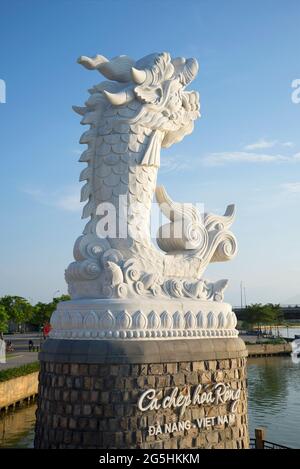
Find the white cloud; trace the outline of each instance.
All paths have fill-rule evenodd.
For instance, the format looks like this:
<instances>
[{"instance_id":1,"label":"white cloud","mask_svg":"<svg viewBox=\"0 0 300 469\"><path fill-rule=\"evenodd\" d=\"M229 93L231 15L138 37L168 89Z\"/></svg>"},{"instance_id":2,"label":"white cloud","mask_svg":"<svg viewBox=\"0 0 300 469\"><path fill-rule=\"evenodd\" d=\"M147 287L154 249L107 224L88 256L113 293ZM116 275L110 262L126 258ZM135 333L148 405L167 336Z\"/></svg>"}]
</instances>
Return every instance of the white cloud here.
<instances>
[{"instance_id":1,"label":"white cloud","mask_svg":"<svg viewBox=\"0 0 300 469\"><path fill-rule=\"evenodd\" d=\"M280 154L272 154L252 152L238 151L231 152L221 152L211 153L205 156L202 160L205 165L210 166L216 166L234 163L293 163L300 162L300 153L295 154L291 156Z\"/></svg>"},{"instance_id":2,"label":"white cloud","mask_svg":"<svg viewBox=\"0 0 300 469\"><path fill-rule=\"evenodd\" d=\"M263 138L254 143L246 145L244 148L245 150L249 151L261 149L271 148L275 146L278 142L277 140L271 141L266 140Z\"/></svg>"},{"instance_id":3,"label":"white cloud","mask_svg":"<svg viewBox=\"0 0 300 469\"><path fill-rule=\"evenodd\" d=\"M285 142L281 142L278 140L269 140L262 138L256 142L249 144L244 147L244 150L249 151L257 150L261 150L269 148L273 148L277 146L287 147L288 148L292 148L294 145L294 143L290 141Z\"/></svg>"},{"instance_id":4,"label":"white cloud","mask_svg":"<svg viewBox=\"0 0 300 469\"><path fill-rule=\"evenodd\" d=\"M163 153L161 156L161 159L160 174L164 174L172 172L184 171L188 170L193 167L193 163L188 158L184 156L179 154L173 155L167 155Z\"/></svg>"},{"instance_id":5,"label":"white cloud","mask_svg":"<svg viewBox=\"0 0 300 469\"><path fill-rule=\"evenodd\" d=\"M77 193L75 194L71 194L63 196L57 199L56 204L56 206L63 209L64 210L73 212L77 212L81 210L82 208L81 204L79 200L79 194Z\"/></svg>"},{"instance_id":6,"label":"white cloud","mask_svg":"<svg viewBox=\"0 0 300 469\"><path fill-rule=\"evenodd\" d=\"M286 192L291 193L300 193L300 182L289 182L291 183L287 183L281 184L281 188Z\"/></svg>"},{"instance_id":7,"label":"white cloud","mask_svg":"<svg viewBox=\"0 0 300 469\"><path fill-rule=\"evenodd\" d=\"M287 161L291 158L280 154L278 155L264 154L251 152L237 151L232 152L225 152L211 153L204 157L203 161L205 165L211 166L215 166L222 165L230 163L263 163L282 162Z\"/></svg>"},{"instance_id":8,"label":"white cloud","mask_svg":"<svg viewBox=\"0 0 300 469\"><path fill-rule=\"evenodd\" d=\"M82 204L80 202L80 189L76 186L69 186L57 190L48 192L38 188L25 188L21 189L23 193L25 193L32 197L36 201L44 205L53 206L65 211L74 212L80 212L82 208Z\"/></svg>"}]
</instances>

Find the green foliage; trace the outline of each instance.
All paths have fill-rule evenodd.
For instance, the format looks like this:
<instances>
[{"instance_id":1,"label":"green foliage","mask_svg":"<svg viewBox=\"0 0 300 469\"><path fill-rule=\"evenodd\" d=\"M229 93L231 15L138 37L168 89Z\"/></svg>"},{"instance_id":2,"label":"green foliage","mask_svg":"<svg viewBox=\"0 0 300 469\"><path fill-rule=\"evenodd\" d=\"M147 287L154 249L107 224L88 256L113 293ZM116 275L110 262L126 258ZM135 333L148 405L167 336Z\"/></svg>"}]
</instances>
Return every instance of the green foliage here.
<instances>
[{"instance_id":1,"label":"green foliage","mask_svg":"<svg viewBox=\"0 0 300 469\"><path fill-rule=\"evenodd\" d=\"M27 299L17 296L12 296L6 295L0 299L0 332L7 332L7 325L9 320L19 325L21 324L28 323L36 325L40 327L51 320L50 318L59 301L66 301L71 298L67 295L63 295L54 299L49 303L38 302L35 306L31 305Z\"/></svg>"},{"instance_id":2,"label":"green foliage","mask_svg":"<svg viewBox=\"0 0 300 469\"><path fill-rule=\"evenodd\" d=\"M70 299L70 296L66 295L62 295L61 297L58 297L54 299L51 303L46 303L38 302L33 308L33 312L32 317L30 322L35 325L40 326L44 325L45 323L49 322L52 314L55 310L58 303L62 301L66 301Z\"/></svg>"},{"instance_id":3,"label":"green foliage","mask_svg":"<svg viewBox=\"0 0 300 469\"><path fill-rule=\"evenodd\" d=\"M264 345L276 345L285 344L287 343L285 339L278 337L280 338L268 339L269 340L264 339L258 342L254 343L250 341L245 340L245 344L248 345L252 346L253 345L259 345L257 344Z\"/></svg>"},{"instance_id":4,"label":"green foliage","mask_svg":"<svg viewBox=\"0 0 300 469\"><path fill-rule=\"evenodd\" d=\"M8 322L9 318L5 308L4 306L0 304L0 332L5 333L3 332L7 332L8 326Z\"/></svg>"},{"instance_id":5,"label":"green foliage","mask_svg":"<svg viewBox=\"0 0 300 469\"><path fill-rule=\"evenodd\" d=\"M244 322L252 328L255 326L262 327L260 326L266 325L270 326L273 325L277 325L281 323L283 319L283 313L281 309L279 304L272 304L270 303L263 305L259 303L258 304L254 304L247 306L245 311Z\"/></svg>"},{"instance_id":6,"label":"green foliage","mask_svg":"<svg viewBox=\"0 0 300 469\"><path fill-rule=\"evenodd\" d=\"M285 339L283 338L278 337L278 338L271 339L263 342L265 344L277 345L281 344L285 344L287 343Z\"/></svg>"},{"instance_id":7,"label":"green foliage","mask_svg":"<svg viewBox=\"0 0 300 469\"><path fill-rule=\"evenodd\" d=\"M31 318L32 312L32 305L25 298L17 296L9 296L7 295L1 298L0 303L5 309L9 319L13 321L17 324L21 324L25 322L29 322Z\"/></svg>"},{"instance_id":8,"label":"green foliage","mask_svg":"<svg viewBox=\"0 0 300 469\"><path fill-rule=\"evenodd\" d=\"M6 381L15 378L39 371L40 367L40 366L39 362L35 362L29 364L14 368L3 370L0 371L0 382Z\"/></svg>"}]
</instances>

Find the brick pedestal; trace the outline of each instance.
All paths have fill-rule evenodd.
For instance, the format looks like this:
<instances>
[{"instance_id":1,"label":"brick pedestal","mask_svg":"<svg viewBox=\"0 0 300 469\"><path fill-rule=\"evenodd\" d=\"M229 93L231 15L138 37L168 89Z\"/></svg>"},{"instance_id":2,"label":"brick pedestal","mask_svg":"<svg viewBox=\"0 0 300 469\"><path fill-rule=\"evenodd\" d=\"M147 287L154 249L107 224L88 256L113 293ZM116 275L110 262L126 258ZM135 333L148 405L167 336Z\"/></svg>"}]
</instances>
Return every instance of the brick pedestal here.
<instances>
[{"instance_id":1,"label":"brick pedestal","mask_svg":"<svg viewBox=\"0 0 300 469\"><path fill-rule=\"evenodd\" d=\"M35 448L171 448L175 449L188 448L248 448L247 398L246 393L246 352L244 344L241 339L223 339L152 341L81 341L48 339L40 355L41 366L35 444ZM213 417L228 415L230 403L214 405L189 405L183 416L179 417L179 409L169 408L142 412L137 405L139 398L146 389L153 388L160 397L169 396L176 386L180 392L192 391L200 384L208 387L217 383L229 384L233 390L241 389L240 399L236 409L234 423L212 421ZM190 428L177 428L169 424L190 421ZM208 428L198 428L197 421L208 418ZM149 433L149 427L162 429L156 434Z\"/></svg>"}]
</instances>

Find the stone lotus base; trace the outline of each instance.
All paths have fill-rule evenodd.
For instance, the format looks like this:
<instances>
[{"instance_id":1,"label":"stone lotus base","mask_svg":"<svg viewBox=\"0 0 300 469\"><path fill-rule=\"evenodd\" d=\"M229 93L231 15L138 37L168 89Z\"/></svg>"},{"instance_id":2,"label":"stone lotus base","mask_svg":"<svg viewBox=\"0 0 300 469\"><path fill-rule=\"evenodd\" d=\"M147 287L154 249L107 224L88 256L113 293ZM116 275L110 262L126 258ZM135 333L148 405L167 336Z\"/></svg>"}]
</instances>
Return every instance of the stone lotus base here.
<instances>
[{"instance_id":1,"label":"stone lotus base","mask_svg":"<svg viewBox=\"0 0 300 469\"><path fill-rule=\"evenodd\" d=\"M246 385L246 352L244 343L238 338L224 339L187 339L162 341L158 340L63 340L47 339L40 354L41 366L35 444L35 448L174 448L248 448L248 431ZM160 398L171 395L175 388L184 395L187 389L194 390L200 385L211 387L219 383L227 384L235 392L239 390L240 398L236 405L234 422L227 422L225 416L230 413L230 402L223 404L190 404L180 418L180 408L164 408L142 411L138 408L138 401L145 390L153 389ZM206 428L199 428L196 422L206 422ZM215 420L219 416L223 417L223 421Z\"/></svg>"},{"instance_id":2,"label":"stone lotus base","mask_svg":"<svg viewBox=\"0 0 300 469\"><path fill-rule=\"evenodd\" d=\"M188 299L173 300L161 299L153 300L144 298L140 300L133 299L123 300L119 299L99 300L73 300L59 303L57 309L51 318L52 330L51 337L57 339L148 339L194 337L208 338L213 337L225 338L230 337L237 337L238 333L235 328L237 320L230 304L213 301L204 301Z\"/></svg>"}]
</instances>

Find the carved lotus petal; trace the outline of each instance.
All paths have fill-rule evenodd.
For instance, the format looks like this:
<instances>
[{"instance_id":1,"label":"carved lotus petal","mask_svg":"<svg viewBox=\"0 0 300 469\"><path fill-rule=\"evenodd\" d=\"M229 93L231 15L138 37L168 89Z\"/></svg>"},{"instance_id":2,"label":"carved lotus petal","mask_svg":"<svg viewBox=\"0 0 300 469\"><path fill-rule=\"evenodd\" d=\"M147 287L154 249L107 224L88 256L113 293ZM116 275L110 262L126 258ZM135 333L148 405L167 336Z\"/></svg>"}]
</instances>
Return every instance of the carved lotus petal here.
<instances>
[{"instance_id":1,"label":"carved lotus petal","mask_svg":"<svg viewBox=\"0 0 300 469\"><path fill-rule=\"evenodd\" d=\"M82 315L78 312L74 311L76 312L72 312L70 316L71 316L71 328L75 329L83 327L82 326L83 320Z\"/></svg>"},{"instance_id":2,"label":"carved lotus petal","mask_svg":"<svg viewBox=\"0 0 300 469\"><path fill-rule=\"evenodd\" d=\"M98 325L98 319L97 315L94 311L90 311L85 317L83 321L83 324L86 329L93 329L97 327Z\"/></svg>"},{"instance_id":3,"label":"carved lotus petal","mask_svg":"<svg viewBox=\"0 0 300 469\"><path fill-rule=\"evenodd\" d=\"M232 329L233 325L233 319L231 310L228 314L227 312L226 321L227 327L228 329Z\"/></svg>"},{"instance_id":4,"label":"carved lotus petal","mask_svg":"<svg viewBox=\"0 0 300 469\"><path fill-rule=\"evenodd\" d=\"M125 310L120 313L119 314L117 318L117 327L121 329L128 329L131 327L132 323L132 319L130 315L127 311L128 310Z\"/></svg>"},{"instance_id":5,"label":"carved lotus petal","mask_svg":"<svg viewBox=\"0 0 300 469\"><path fill-rule=\"evenodd\" d=\"M232 314L232 327L235 328L237 324L237 318L234 312L230 313Z\"/></svg>"},{"instance_id":6,"label":"carved lotus petal","mask_svg":"<svg viewBox=\"0 0 300 469\"><path fill-rule=\"evenodd\" d=\"M108 310L103 313L102 314L100 318L100 325L101 329L105 329L105 330L114 328L115 323L115 319L112 313Z\"/></svg>"},{"instance_id":7,"label":"carved lotus petal","mask_svg":"<svg viewBox=\"0 0 300 469\"><path fill-rule=\"evenodd\" d=\"M192 311L188 311L185 315L185 324L186 328L191 329L196 328L196 318L193 312Z\"/></svg>"},{"instance_id":8,"label":"carved lotus petal","mask_svg":"<svg viewBox=\"0 0 300 469\"><path fill-rule=\"evenodd\" d=\"M61 325L61 320L59 312L56 310L55 310L51 317L51 321L50 322L53 329L59 329Z\"/></svg>"},{"instance_id":9,"label":"carved lotus petal","mask_svg":"<svg viewBox=\"0 0 300 469\"><path fill-rule=\"evenodd\" d=\"M173 325L175 329L183 329L185 324L185 322L182 314L178 311L176 311L173 316Z\"/></svg>"},{"instance_id":10,"label":"carved lotus petal","mask_svg":"<svg viewBox=\"0 0 300 469\"><path fill-rule=\"evenodd\" d=\"M225 316L223 312L220 312L218 316L218 327L220 328L224 328L226 323L226 321Z\"/></svg>"},{"instance_id":11,"label":"carved lotus petal","mask_svg":"<svg viewBox=\"0 0 300 469\"><path fill-rule=\"evenodd\" d=\"M210 328L216 328L217 326L217 320L214 313L212 311L210 312L209 313L207 317L207 327Z\"/></svg>"},{"instance_id":12,"label":"carved lotus petal","mask_svg":"<svg viewBox=\"0 0 300 469\"><path fill-rule=\"evenodd\" d=\"M133 323L135 328L140 329L146 329L147 325L147 319L146 317L142 311L138 311L134 314L133 319Z\"/></svg>"},{"instance_id":13,"label":"carved lotus petal","mask_svg":"<svg viewBox=\"0 0 300 469\"><path fill-rule=\"evenodd\" d=\"M170 329L172 326L172 318L170 314L166 311L164 311L161 315L161 323L162 327L166 329Z\"/></svg>"},{"instance_id":14,"label":"carved lotus petal","mask_svg":"<svg viewBox=\"0 0 300 469\"><path fill-rule=\"evenodd\" d=\"M69 312L65 311L61 311L60 313L60 317L61 327L62 329L66 329L70 328L71 320L71 318Z\"/></svg>"},{"instance_id":15,"label":"carved lotus petal","mask_svg":"<svg viewBox=\"0 0 300 469\"><path fill-rule=\"evenodd\" d=\"M197 316L197 327L200 328L206 328L206 317L204 313L200 311L199 313L198 311L196 318Z\"/></svg>"},{"instance_id":16,"label":"carved lotus petal","mask_svg":"<svg viewBox=\"0 0 300 469\"><path fill-rule=\"evenodd\" d=\"M158 329L160 326L160 320L159 316L155 311L151 311L148 317L148 328L153 329Z\"/></svg>"}]
</instances>

